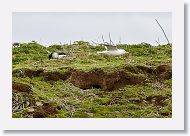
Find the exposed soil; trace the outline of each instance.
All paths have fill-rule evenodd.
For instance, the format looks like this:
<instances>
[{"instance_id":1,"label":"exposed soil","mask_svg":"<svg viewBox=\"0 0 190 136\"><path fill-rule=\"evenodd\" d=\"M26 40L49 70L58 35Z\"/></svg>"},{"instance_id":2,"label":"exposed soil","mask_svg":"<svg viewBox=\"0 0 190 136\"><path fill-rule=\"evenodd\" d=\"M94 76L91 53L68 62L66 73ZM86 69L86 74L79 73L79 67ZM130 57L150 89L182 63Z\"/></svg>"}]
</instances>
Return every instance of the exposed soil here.
<instances>
[{"instance_id":1,"label":"exposed soil","mask_svg":"<svg viewBox=\"0 0 190 136\"><path fill-rule=\"evenodd\" d=\"M155 70L156 73L158 74L163 73L167 71L171 71L171 66L167 65L159 65Z\"/></svg>"},{"instance_id":2,"label":"exposed soil","mask_svg":"<svg viewBox=\"0 0 190 136\"><path fill-rule=\"evenodd\" d=\"M88 71L73 70L73 69L67 70L69 71L65 73L57 72L46 72L43 70L33 70L27 69L17 70L13 71L13 75L17 77L23 78L24 77L31 77L29 78L41 76L47 81L69 80L73 85L74 85L82 89L99 88L103 90L112 90L123 87L127 85L135 85L144 83L147 77L140 76L137 74L142 74L156 77L157 80L167 80L172 78L172 71L171 66L167 65L161 65L157 67L134 66L132 67L126 67L115 72L106 72L101 69L99 69ZM26 85L19 84L13 83L14 89L15 90L21 91L25 91L29 92L31 88Z\"/></svg>"},{"instance_id":3,"label":"exposed soil","mask_svg":"<svg viewBox=\"0 0 190 136\"><path fill-rule=\"evenodd\" d=\"M115 72L111 73L107 73L102 70L96 70L87 72L83 71L73 71L71 75L68 80L74 85L82 89L88 89L93 87L98 88L100 88L104 90L114 90L114 89L122 87L126 85L134 85L142 83L145 79L142 77L137 76L133 76L129 75L126 71L122 70Z\"/></svg>"},{"instance_id":4,"label":"exposed soil","mask_svg":"<svg viewBox=\"0 0 190 136\"><path fill-rule=\"evenodd\" d=\"M126 67L117 71L111 72L106 72L102 69L98 69L87 71L75 70L71 69L64 73L59 72L57 71L47 72L43 70L39 70L23 69L13 71L13 76L19 78L30 77L28 78L38 77L42 77L46 81L54 82L60 80L66 80L76 86L82 89L99 88L105 91L111 91L116 89L121 88L127 85L137 85L142 84L147 82L147 79L149 79L148 82L152 82L154 78L154 80L161 82L172 78L172 71L171 66L167 65L161 65L157 67L148 67L140 66ZM32 87L26 84L20 83L14 81L12 82L13 96L13 112L20 111L24 109L29 108L28 113L27 113L30 117L39 118L44 118L53 116L58 113L58 106L52 103L44 103L40 105L40 106L36 104L36 100L30 96L32 93ZM145 98L145 101L158 107L164 107L164 101L169 97L165 96L157 95L159 96L149 96ZM139 104L144 101L141 99L132 98L128 101L132 103ZM170 114L164 111L161 115L166 116ZM108 104L113 104L115 101L109 101ZM113 98L116 99L121 99L119 98Z\"/></svg>"},{"instance_id":5,"label":"exposed soil","mask_svg":"<svg viewBox=\"0 0 190 136\"><path fill-rule=\"evenodd\" d=\"M45 103L41 106L36 108L33 114L33 117L36 118L44 118L50 116L48 115L53 115L57 113L58 112L57 107L58 106L56 106L52 103Z\"/></svg>"},{"instance_id":6,"label":"exposed soil","mask_svg":"<svg viewBox=\"0 0 190 136\"><path fill-rule=\"evenodd\" d=\"M28 85L22 83L18 83L13 81L12 84L13 93L14 92L20 92L31 93L32 92L32 88Z\"/></svg>"},{"instance_id":7,"label":"exposed soil","mask_svg":"<svg viewBox=\"0 0 190 136\"><path fill-rule=\"evenodd\" d=\"M162 65L158 66L155 70L155 74L157 75L158 79L163 80L167 80L172 78L172 71L171 66L167 65Z\"/></svg>"},{"instance_id":8,"label":"exposed soil","mask_svg":"<svg viewBox=\"0 0 190 136\"><path fill-rule=\"evenodd\" d=\"M20 90L19 92L13 92L12 103L12 110L13 114L15 112L21 111L25 109L27 109L27 113L30 117L39 118L44 118L49 116L52 115L56 114L58 112L57 107L55 104L51 103L45 103L39 106L38 105L34 97L28 93ZM18 88L21 89L22 89L22 87Z\"/></svg>"}]
</instances>

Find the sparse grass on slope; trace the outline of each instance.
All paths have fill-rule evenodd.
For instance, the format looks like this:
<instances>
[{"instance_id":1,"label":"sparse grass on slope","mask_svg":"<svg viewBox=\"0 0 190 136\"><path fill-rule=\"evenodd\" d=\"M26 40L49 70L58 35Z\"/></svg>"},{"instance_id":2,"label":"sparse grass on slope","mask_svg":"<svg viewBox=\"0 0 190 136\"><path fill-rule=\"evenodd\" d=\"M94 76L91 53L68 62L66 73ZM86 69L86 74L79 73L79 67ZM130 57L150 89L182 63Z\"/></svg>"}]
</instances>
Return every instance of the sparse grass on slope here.
<instances>
[{"instance_id":1,"label":"sparse grass on slope","mask_svg":"<svg viewBox=\"0 0 190 136\"><path fill-rule=\"evenodd\" d=\"M35 77L17 77L13 74L13 81L31 86L32 88L32 93L28 95L22 93L18 93L22 97L22 103L26 97L31 99L31 101L43 103L53 103L58 110L55 114L49 114L45 117L71 118L147 118L168 118L172 117L172 79L162 80L158 80L156 76L150 77L146 74L140 73L135 74L146 77L148 79L143 84L135 85L130 85L110 91L106 91L99 88L93 88L84 90L75 86L67 80L47 81L43 76ZM135 45L118 45L118 48L122 48L128 51L126 55L118 57L109 56L95 53L104 50L104 47L100 46L95 47L90 45L87 43L79 42L79 44L67 45L62 46L58 45L47 47L37 44L22 44L21 47L13 48L13 58L12 62L13 66L13 71L25 68L33 70L39 69L43 69L46 71L55 71L63 73L69 69L77 69L83 71L90 71L94 69L101 69L107 72L114 72L126 67L142 66L151 67L156 67L164 64L171 65L172 61L172 49L171 45L154 46L141 44ZM34 113L28 111L28 109L34 108L36 110L34 105L30 105L23 109L13 113L13 117L33 117ZM68 56L61 60L49 60L48 55L48 51L57 51L57 50L66 52Z\"/></svg>"}]
</instances>

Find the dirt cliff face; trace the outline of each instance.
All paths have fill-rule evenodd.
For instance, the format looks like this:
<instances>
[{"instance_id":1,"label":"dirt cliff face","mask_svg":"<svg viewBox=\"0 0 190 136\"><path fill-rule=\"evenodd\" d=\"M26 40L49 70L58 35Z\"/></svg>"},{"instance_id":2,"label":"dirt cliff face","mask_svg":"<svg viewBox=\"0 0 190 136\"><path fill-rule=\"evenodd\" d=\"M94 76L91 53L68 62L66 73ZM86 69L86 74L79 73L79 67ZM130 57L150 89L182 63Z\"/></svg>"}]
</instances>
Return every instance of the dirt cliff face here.
<instances>
[{"instance_id":1,"label":"dirt cliff face","mask_svg":"<svg viewBox=\"0 0 190 136\"><path fill-rule=\"evenodd\" d=\"M85 89L98 88L102 90L98 92L107 93L112 93L118 89L123 88L128 85L137 85L141 86L147 83L151 83L155 82L159 84L154 84L157 91L160 90L160 85L163 85L164 81L172 78L172 69L170 65L160 65L157 67L133 66L125 67L116 71L110 71L112 72L105 71L101 69L96 69L88 71L77 70L75 69L70 69L65 73L58 71L51 71L49 72L42 70L20 69L20 70L13 71L13 75L19 78L23 78L27 77L31 78L38 77L43 77L41 78L44 82L48 82L51 84L55 83L56 81L60 80L72 83L75 86L81 89L82 93ZM40 107L38 103L39 100L34 97L33 93L35 92L33 87L27 84L20 83L16 81L12 81L13 97L13 113L15 113L26 109L27 113L22 113L28 117L41 118L51 117L57 115L60 109L58 103L46 102L41 102ZM166 101L170 101L170 96L163 96L159 94L159 95L148 96L144 98L129 98L129 103L142 104L144 99L147 104L151 104L157 107L165 107ZM163 111L160 115L167 116L171 114L167 111ZM111 104L119 98L112 98L115 99L108 102ZM70 116L70 109L66 108L69 112Z\"/></svg>"},{"instance_id":2,"label":"dirt cliff face","mask_svg":"<svg viewBox=\"0 0 190 136\"><path fill-rule=\"evenodd\" d=\"M167 65L162 65L158 66L155 70L155 72L157 76L160 80L167 80L172 78L172 70L171 66Z\"/></svg>"},{"instance_id":3,"label":"dirt cliff face","mask_svg":"<svg viewBox=\"0 0 190 136\"><path fill-rule=\"evenodd\" d=\"M132 67L128 67L115 72L110 73L104 72L105 71L98 69L100 70L86 71L88 72L82 71L78 71L76 70L71 72L71 74L69 78L69 81L76 86L82 89L89 89L93 87L98 88L100 88L104 90L108 90L108 91L123 87L127 85L134 85L141 84L145 82L146 78L142 76L138 76L139 73L144 74L150 76L155 76L156 78L156 80L167 80L172 78L172 71L171 66L167 65L161 65L155 68L140 66Z\"/></svg>"},{"instance_id":4,"label":"dirt cliff face","mask_svg":"<svg viewBox=\"0 0 190 136\"><path fill-rule=\"evenodd\" d=\"M114 72L106 72L100 69L90 70L92 71L87 71L75 70L71 69L65 73L55 72L45 72L42 70L36 70L32 71L27 69L18 71L14 72L15 75L20 75L19 71L23 72L22 73L21 79L23 77L30 77L30 78L38 76L43 76L46 81L50 81L67 80L77 87L81 88L82 89L99 88L103 90L108 90L108 91L123 87L127 85L135 85L144 83L146 79L152 76L153 76L158 80L167 80L172 78L172 71L171 66L167 65L161 65L155 68L142 66L128 67L124 68ZM16 88L16 90L21 91L25 90L26 91L30 91L29 87L25 85L17 84L13 82L13 88ZM146 77L140 76L138 75L140 74L147 75Z\"/></svg>"},{"instance_id":5,"label":"dirt cliff face","mask_svg":"<svg viewBox=\"0 0 190 136\"><path fill-rule=\"evenodd\" d=\"M88 89L93 87L98 88L100 88L104 90L111 90L122 87L126 85L134 85L142 83L145 79L142 77L134 76L130 76L126 71L122 70L115 72L111 73L107 73L101 70L97 70L93 71L86 72L82 71L73 71L69 79L70 82L76 86L82 89Z\"/></svg>"}]
</instances>

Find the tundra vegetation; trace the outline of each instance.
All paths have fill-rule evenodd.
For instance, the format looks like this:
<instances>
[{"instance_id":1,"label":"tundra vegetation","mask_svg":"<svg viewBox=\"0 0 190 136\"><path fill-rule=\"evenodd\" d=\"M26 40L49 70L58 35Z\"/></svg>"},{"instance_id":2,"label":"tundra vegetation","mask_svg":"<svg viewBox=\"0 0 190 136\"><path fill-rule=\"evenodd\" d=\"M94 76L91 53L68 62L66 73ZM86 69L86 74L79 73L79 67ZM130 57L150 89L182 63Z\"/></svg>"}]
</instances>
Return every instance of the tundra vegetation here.
<instances>
[{"instance_id":1,"label":"tundra vegetation","mask_svg":"<svg viewBox=\"0 0 190 136\"><path fill-rule=\"evenodd\" d=\"M92 46L90 43L82 41L77 41L72 44L58 45L54 45L46 47L35 42L29 43L21 43L20 46L12 49L12 89L12 114L13 118L172 118L172 112L172 44L154 46L144 43L135 45L117 44L118 48L125 49L127 53L125 55L116 57L102 54L97 54L97 51L105 50L103 46ZM48 56L51 51L63 51L68 55L62 59L49 59Z\"/></svg>"}]
</instances>

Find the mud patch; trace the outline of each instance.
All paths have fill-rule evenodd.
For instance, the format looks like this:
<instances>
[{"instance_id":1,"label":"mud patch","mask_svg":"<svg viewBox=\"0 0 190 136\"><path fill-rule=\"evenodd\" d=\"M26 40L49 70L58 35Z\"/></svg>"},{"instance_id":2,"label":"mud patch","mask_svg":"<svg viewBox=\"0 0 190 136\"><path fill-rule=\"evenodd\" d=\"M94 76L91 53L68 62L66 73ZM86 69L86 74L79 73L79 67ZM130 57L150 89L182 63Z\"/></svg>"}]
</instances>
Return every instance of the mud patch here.
<instances>
[{"instance_id":1,"label":"mud patch","mask_svg":"<svg viewBox=\"0 0 190 136\"><path fill-rule=\"evenodd\" d=\"M33 70L25 69L17 70L13 71L13 76L20 77L20 78L25 77L30 77L30 78L39 76L43 77L46 81L50 81L67 80L71 82L74 85L82 89L99 88L99 89L108 90L113 90L119 88L121 88L127 85L135 85L144 83L147 78L154 77L155 80L167 80L172 78L172 70L170 65L161 65L157 67L136 66L129 66L114 72L105 72L105 71L101 69L97 69L89 71L84 71L69 69L67 72L63 73L57 71L47 72L46 72L42 70ZM145 75L144 78L142 75ZM141 74L141 76L137 75Z\"/></svg>"},{"instance_id":2,"label":"mud patch","mask_svg":"<svg viewBox=\"0 0 190 136\"><path fill-rule=\"evenodd\" d=\"M162 65L158 66L155 70L155 73L160 80L167 80L172 78L172 70L171 66L167 65Z\"/></svg>"},{"instance_id":3,"label":"mud patch","mask_svg":"<svg viewBox=\"0 0 190 136\"><path fill-rule=\"evenodd\" d=\"M53 115L57 113L58 113L57 106L54 105L56 104L50 103L45 103L41 106L36 108L33 115L34 118L43 118L47 117L51 115Z\"/></svg>"},{"instance_id":4,"label":"mud patch","mask_svg":"<svg viewBox=\"0 0 190 136\"><path fill-rule=\"evenodd\" d=\"M159 75L158 76L159 79L162 80L168 80L172 78L172 72L170 71L166 71L168 72L164 72Z\"/></svg>"},{"instance_id":5,"label":"mud patch","mask_svg":"<svg viewBox=\"0 0 190 136\"><path fill-rule=\"evenodd\" d=\"M14 82L13 80L12 85L13 92L20 92L31 93L32 91L32 87L31 87L28 85L22 83Z\"/></svg>"},{"instance_id":6,"label":"mud patch","mask_svg":"<svg viewBox=\"0 0 190 136\"><path fill-rule=\"evenodd\" d=\"M118 72L108 73L104 72L103 70L97 69L98 70L88 71L90 72L80 71L73 71L70 77L69 76L69 81L74 85L82 89L89 89L93 87L100 88L104 90L114 90L114 89L123 87L126 85L135 85L143 83L145 79L144 77L137 76L131 75L125 71L124 70L116 71Z\"/></svg>"},{"instance_id":7,"label":"mud patch","mask_svg":"<svg viewBox=\"0 0 190 136\"><path fill-rule=\"evenodd\" d=\"M169 71L171 71L171 66L167 65L159 65L155 70L156 73L159 74Z\"/></svg>"}]
</instances>

